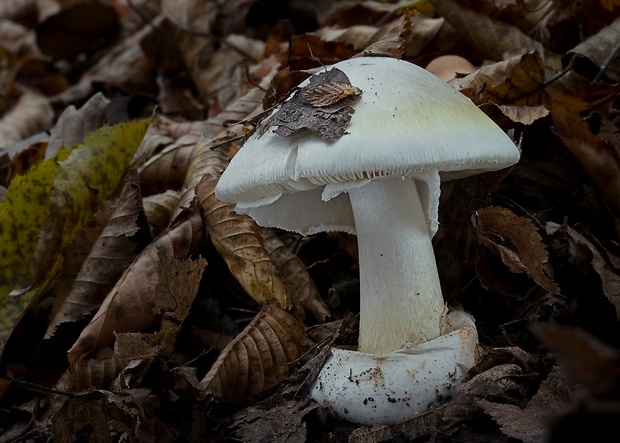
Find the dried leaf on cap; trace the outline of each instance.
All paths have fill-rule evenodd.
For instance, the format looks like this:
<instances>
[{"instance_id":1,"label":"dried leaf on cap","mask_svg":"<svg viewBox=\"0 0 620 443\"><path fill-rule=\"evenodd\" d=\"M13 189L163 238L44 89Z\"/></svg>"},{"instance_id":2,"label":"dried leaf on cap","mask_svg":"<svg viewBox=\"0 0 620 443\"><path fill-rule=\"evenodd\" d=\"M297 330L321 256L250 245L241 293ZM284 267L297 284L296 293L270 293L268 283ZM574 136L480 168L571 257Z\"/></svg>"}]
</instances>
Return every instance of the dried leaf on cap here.
<instances>
[{"instance_id":1,"label":"dried leaf on cap","mask_svg":"<svg viewBox=\"0 0 620 443\"><path fill-rule=\"evenodd\" d=\"M282 136L289 136L303 129L308 129L319 135L325 140L332 141L340 138L345 132L354 110L350 105L363 92L358 88L352 85L345 73L336 68L329 70L310 77L309 84L298 91L288 100L283 103L279 110L266 120L261 130L261 136L271 127L276 126L275 133Z\"/></svg>"}]
</instances>

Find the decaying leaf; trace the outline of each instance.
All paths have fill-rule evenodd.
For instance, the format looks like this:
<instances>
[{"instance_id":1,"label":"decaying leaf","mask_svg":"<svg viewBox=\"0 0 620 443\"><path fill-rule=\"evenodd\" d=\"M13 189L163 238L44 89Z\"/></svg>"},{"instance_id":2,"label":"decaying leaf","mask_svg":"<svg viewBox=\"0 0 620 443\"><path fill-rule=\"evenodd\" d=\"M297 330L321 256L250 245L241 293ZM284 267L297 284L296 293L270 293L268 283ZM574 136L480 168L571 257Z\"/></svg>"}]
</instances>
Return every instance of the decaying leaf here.
<instances>
[{"instance_id":1,"label":"decaying leaf","mask_svg":"<svg viewBox=\"0 0 620 443\"><path fill-rule=\"evenodd\" d=\"M295 369L295 361L299 358L304 343L305 331L303 326L296 317L274 304L266 304L252 321L222 352L210 370L200 383L204 396L231 402L239 401L265 390L284 380Z\"/></svg>"},{"instance_id":2,"label":"decaying leaf","mask_svg":"<svg viewBox=\"0 0 620 443\"><path fill-rule=\"evenodd\" d=\"M194 149L194 145L181 145L177 143L173 143L155 155L151 156L139 169L141 180L147 184L147 192L150 194L165 192L167 190L176 190L180 189L184 182L190 160Z\"/></svg>"},{"instance_id":3,"label":"decaying leaf","mask_svg":"<svg viewBox=\"0 0 620 443\"><path fill-rule=\"evenodd\" d=\"M41 159L45 157L48 144L47 142L35 142L26 149L19 152L11 158L10 169L6 179L7 186L10 182L15 176L22 175L32 166Z\"/></svg>"},{"instance_id":4,"label":"decaying leaf","mask_svg":"<svg viewBox=\"0 0 620 443\"><path fill-rule=\"evenodd\" d=\"M351 84L346 74L337 68L333 68L310 77L309 84L303 87L293 95L290 99L286 100L276 112L263 122L261 129L261 136L271 127L276 126L275 133L282 136L289 136L303 129L308 129L330 142L343 136L352 117L353 109L350 105L362 93L360 89Z\"/></svg>"},{"instance_id":5,"label":"decaying leaf","mask_svg":"<svg viewBox=\"0 0 620 443\"><path fill-rule=\"evenodd\" d=\"M90 353L114 341L114 333L143 331L153 326L162 316L160 309L155 310L157 304L158 284L160 280L158 265L161 253L180 259L185 259L197 253L203 241L204 226L201 211L195 211L189 217L162 234L141 252L108 294L92 320L84 329L68 354L69 362L74 363L80 361Z\"/></svg>"},{"instance_id":6,"label":"decaying leaf","mask_svg":"<svg viewBox=\"0 0 620 443\"><path fill-rule=\"evenodd\" d=\"M298 299L306 311L310 313L317 319L322 322L331 315L321 298L318 290L314 282L308 273L306 266L302 262L280 239L273 229L266 228L261 228L261 232L263 237L266 249L272 261L282 276L288 283L292 287L291 291L292 295Z\"/></svg>"},{"instance_id":7,"label":"decaying leaf","mask_svg":"<svg viewBox=\"0 0 620 443\"><path fill-rule=\"evenodd\" d=\"M215 195L215 187L219 178L206 176L196 187L197 196L205 212L205 225L211 241L245 291L256 301L261 302L275 301L285 308L289 308L293 301L286 284L270 259L263 242L259 227L253 219L246 215L235 213L235 204L225 203L218 200Z\"/></svg>"},{"instance_id":8,"label":"decaying leaf","mask_svg":"<svg viewBox=\"0 0 620 443\"><path fill-rule=\"evenodd\" d=\"M526 273L540 286L550 292L559 293L560 289L557 285L548 275L544 265L548 262L548 253L540 235L535 227L529 219L517 216L509 210L501 207L490 207L479 210L471 219L477 230L480 240L490 245L500 253L503 263L514 273Z\"/></svg>"}]
</instances>

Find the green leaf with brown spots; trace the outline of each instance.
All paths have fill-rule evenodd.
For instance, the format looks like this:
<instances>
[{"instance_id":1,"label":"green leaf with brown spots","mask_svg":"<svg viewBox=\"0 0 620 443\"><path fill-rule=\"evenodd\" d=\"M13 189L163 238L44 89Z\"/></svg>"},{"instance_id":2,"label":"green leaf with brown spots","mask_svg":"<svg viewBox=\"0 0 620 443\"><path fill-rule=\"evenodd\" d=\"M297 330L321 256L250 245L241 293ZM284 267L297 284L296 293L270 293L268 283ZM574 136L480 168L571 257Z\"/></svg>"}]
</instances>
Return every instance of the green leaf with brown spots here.
<instances>
[{"instance_id":1,"label":"green leaf with brown spots","mask_svg":"<svg viewBox=\"0 0 620 443\"><path fill-rule=\"evenodd\" d=\"M112 197L144 135L149 124L148 120L104 127L85 136L81 144L72 149L63 148L52 158L39 162L24 175L17 177L12 181L5 199L0 204L0 353L11 332L33 299L45 289L59 270L62 262L62 253L101 202Z\"/></svg>"}]
</instances>

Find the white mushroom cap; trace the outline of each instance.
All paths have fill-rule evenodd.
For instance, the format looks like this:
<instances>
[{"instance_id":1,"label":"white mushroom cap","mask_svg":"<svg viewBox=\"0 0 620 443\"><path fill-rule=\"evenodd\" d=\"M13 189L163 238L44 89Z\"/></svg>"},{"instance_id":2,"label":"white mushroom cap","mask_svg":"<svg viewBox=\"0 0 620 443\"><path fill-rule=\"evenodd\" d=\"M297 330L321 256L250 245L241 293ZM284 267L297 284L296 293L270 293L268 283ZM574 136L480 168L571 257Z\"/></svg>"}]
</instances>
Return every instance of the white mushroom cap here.
<instances>
[{"instance_id":1,"label":"white mushroom cap","mask_svg":"<svg viewBox=\"0 0 620 443\"><path fill-rule=\"evenodd\" d=\"M372 178L392 175L411 176L427 184L420 197L427 214L431 235L437 230L437 209L439 192L437 170L444 179L459 178L482 172L501 169L516 163L520 157L518 149L502 130L467 98L425 70L413 64L395 59L379 57L361 57L334 64L347 75L352 85L361 89L363 93L353 105L355 111L344 135L331 143L306 130L284 137L273 133L272 128L259 137L259 131L252 135L233 159L221 178L215 191L219 200L237 203L237 211L250 214L261 225L277 227L306 234L330 230L356 232L347 197L337 197L340 193L362 185Z\"/></svg>"}]
</instances>

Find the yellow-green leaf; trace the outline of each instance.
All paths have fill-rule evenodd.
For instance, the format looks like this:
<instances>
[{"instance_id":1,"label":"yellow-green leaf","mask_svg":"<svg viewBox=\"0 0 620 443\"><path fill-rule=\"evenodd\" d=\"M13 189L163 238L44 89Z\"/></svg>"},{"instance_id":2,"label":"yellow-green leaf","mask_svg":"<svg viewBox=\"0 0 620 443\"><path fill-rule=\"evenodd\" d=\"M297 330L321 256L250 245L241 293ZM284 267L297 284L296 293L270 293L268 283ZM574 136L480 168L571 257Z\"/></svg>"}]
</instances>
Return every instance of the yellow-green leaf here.
<instances>
[{"instance_id":1,"label":"yellow-green leaf","mask_svg":"<svg viewBox=\"0 0 620 443\"><path fill-rule=\"evenodd\" d=\"M39 162L24 175L16 178L12 181L5 199L0 204L0 354L6 340L28 306L37 295L42 292L60 268L63 251L100 203L112 197L147 129L149 121L143 121L104 127L86 136L81 144L72 149L62 149L52 158Z\"/></svg>"}]
</instances>

